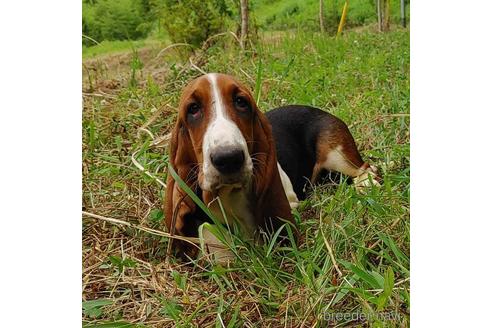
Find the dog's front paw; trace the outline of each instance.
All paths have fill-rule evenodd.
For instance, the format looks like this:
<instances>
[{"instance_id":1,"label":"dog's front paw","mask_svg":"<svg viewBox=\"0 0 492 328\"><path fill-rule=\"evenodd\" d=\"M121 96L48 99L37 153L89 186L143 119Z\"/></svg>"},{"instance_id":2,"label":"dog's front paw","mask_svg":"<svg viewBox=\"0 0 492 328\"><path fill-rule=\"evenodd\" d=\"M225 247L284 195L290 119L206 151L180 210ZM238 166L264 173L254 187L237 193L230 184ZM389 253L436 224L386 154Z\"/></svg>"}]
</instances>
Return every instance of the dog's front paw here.
<instances>
[{"instance_id":1,"label":"dog's front paw","mask_svg":"<svg viewBox=\"0 0 492 328\"><path fill-rule=\"evenodd\" d=\"M354 183L355 186L358 191L363 191L365 188L373 186L381 186L379 177L377 174L377 168L373 166L369 166L363 173L353 179Z\"/></svg>"},{"instance_id":2,"label":"dog's front paw","mask_svg":"<svg viewBox=\"0 0 492 328\"><path fill-rule=\"evenodd\" d=\"M209 223L205 223L200 226L199 231L199 235L202 252L208 260L214 263L223 265L227 265L234 260L234 253L215 235L218 234L218 230L216 226Z\"/></svg>"}]
</instances>

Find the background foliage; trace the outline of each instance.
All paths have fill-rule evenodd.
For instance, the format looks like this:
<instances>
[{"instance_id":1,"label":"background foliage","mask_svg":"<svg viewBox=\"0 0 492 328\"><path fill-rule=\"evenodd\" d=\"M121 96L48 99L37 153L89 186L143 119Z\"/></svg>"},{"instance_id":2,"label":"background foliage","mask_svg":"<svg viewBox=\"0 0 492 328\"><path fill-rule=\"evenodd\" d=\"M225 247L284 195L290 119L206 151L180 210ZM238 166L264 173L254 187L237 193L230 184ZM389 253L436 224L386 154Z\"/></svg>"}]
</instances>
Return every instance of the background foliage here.
<instances>
[{"instance_id":1,"label":"background foliage","mask_svg":"<svg viewBox=\"0 0 492 328\"><path fill-rule=\"evenodd\" d=\"M229 30L238 32L239 22L239 0L189 0L185 1L173 0L83 0L83 12L82 23L84 35L100 42L104 40L135 40L145 38L151 35L160 40L169 39L173 42L184 42L196 45L200 44L212 35ZM296 29L304 31L319 31L319 0L249 0L252 26L264 30L275 30ZM377 18L375 0L350 0L346 26L353 27L376 22ZM339 21L343 5L345 1L341 0L325 0L325 8L324 12L326 29L330 34L335 32ZM392 22L398 22L400 6L399 1L390 1ZM97 44L87 38L83 38L83 44L88 47Z\"/></svg>"},{"instance_id":2,"label":"background foliage","mask_svg":"<svg viewBox=\"0 0 492 328\"><path fill-rule=\"evenodd\" d=\"M302 1L290 0L258 0L253 2L254 10L257 10L257 14L259 18L259 25L264 29L278 30L289 29L299 29L305 31L319 31L319 0L306 0ZM348 27L360 26L377 22L376 0L350 0L349 2L346 25ZM325 0L324 3L325 8L324 13L326 27L329 32L335 32L339 22L345 0ZM400 15L400 1L390 1L390 7L392 20L394 23L398 22ZM407 10L406 10L408 16L409 0L406 0Z\"/></svg>"},{"instance_id":3,"label":"background foliage","mask_svg":"<svg viewBox=\"0 0 492 328\"><path fill-rule=\"evenodd\" d=\"M172 42L183 42L198 46L209 37L225 30L226 28L226 20L232 20L232 13L224 0L190 0L185 2L173 0L166 0L162 2L160 11L162 19L162 25L168 33Z\"/></svg>"},{"instance_id":4,"label":"background foliage","mask_svg":"<svg viewBox=\"0 0 492 328\"><path fill-rule=\"evenodd\" d=\"M133 40L146 37L153 26L153 17L151 14L151 9L147 0L85 0L83 4L82 29L83 34L97 41L108 40ZM84 44L90 45L95 43L87 39L83 39Z\"/></svg>"}]
</instances>

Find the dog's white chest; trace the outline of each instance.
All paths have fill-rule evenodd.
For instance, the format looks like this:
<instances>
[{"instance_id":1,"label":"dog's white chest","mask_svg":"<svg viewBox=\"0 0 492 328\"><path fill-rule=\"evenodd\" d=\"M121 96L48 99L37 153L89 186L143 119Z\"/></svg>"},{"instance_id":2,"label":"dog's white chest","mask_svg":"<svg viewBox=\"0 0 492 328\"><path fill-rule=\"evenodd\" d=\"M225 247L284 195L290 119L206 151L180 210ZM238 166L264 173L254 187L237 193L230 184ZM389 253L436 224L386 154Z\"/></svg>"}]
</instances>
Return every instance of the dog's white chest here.
<instances>
[{"instance_id":1,"label":"dog's white chest","mask_svg":"<svg viewBox=\"0 0 492 328\"><path fill-rule=\"evenodd\" d=\"M252 238L254 233L255 227L254 217L249 202L247 195L244 189L234 189L231 187L224 187L220 189L217 197L211 202L208 205L213 215L223 224L228 224L232 226L233 221L238 225L241 230L241 232L246 234L248 238Z\"/></svg>"}]
</instances>

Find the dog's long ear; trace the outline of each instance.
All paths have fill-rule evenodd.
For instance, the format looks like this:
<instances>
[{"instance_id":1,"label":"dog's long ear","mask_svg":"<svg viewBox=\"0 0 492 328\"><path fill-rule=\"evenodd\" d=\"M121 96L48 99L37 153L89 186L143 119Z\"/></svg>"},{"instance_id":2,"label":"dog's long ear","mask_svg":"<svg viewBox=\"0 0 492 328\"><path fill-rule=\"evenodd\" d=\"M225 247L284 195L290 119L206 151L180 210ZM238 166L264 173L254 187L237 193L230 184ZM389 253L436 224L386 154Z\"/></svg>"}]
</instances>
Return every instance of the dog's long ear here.
<instances>
[{"instance_id":1,"label":"dog's long ear","mask_svg":"<svg viewBox=\"0 0 492 328\"><path fill-rule=\"evenodd\" d=\"M165 207L165 220L168 231L174 234L184 236L189 236L194 229L195 221L193 217L197 210L196 205L188 195L179 186L170 173L168 173L167 180ZM169 162L179 176L193 191L197 192L197 162L189 134L185 126L178 120L173 131L169 151ZM186 253L192 252L188 243L174 241L173 245Z\"/></svg>"},{"instance_id":2,"label":"dog's long ear","mask_svg":"<svg viewBox=\"0 0 492 328\"><path fill-rule=\"evenodd\" d=\"M253 125L253 155L255 191L256 196L255 217L258 225L267 231L277 230L286 221L295 225L291 212L290 206L283 187L277 165L276 149L271 126L265 115L256 107Z\"/></svg>"}]
</instances>

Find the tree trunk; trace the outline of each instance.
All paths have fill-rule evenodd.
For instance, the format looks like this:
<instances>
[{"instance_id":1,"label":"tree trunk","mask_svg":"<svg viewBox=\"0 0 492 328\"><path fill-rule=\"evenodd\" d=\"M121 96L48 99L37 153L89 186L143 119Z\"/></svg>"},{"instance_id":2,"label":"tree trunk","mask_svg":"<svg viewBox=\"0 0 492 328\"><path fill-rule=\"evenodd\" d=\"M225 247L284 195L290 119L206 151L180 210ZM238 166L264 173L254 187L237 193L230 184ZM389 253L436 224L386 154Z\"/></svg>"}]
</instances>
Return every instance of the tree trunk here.
<instances>
[{"instance_id":1,"label":"tree trunk","mask_svg":"<svg viewBox=\"0 0 492 328\"><path fill-rule=\"evenodd\" d=\"M378 28L379 32L382 32L382 17L381 4L381 0L377 0L377 8L378 24Z\"/></svg>"},{"instance_id":2,"label":"tree trunk","mask_svg":"<svg viewBox=\"0 0 492 328\"><path fill-rule=\"evenodd\" d=\"M405 29L406 25L405 8L405 0L401 0L401 24Z\"/></svg>"},{"instance_id":3,"label":"tree trunk","mask_svg":"<svg viewBox=\"0 0 492 328\"><path fill-rule=\"evenodd\" d=\"M248 15L249 17L248 8L248 0L240 0L241 12L241 35L240 39L241 43L241 47L244 48L246 40L247 40L248 36Z\"/></svg>"},{"instance_id":4,"label":"tree trunk","mask_svg":"<svg viewBox=\"0 0 492 328\"><path fill-rule=\"evenodd\" d=\"M390 0L384 0L384 31L389 31L390 27Z\"/></svg>"},{"instance_id":5,"label":"tree trunk","mask_svg":"<svg viewBox=\"0 0 492 328\"><path fill-rule=\"evenodd\" d=\"M320 29L321 33L323 33L325 32L324 19L324 5L323 0L320 0L319 3L319 15Z\"/></svg>"}]
</instances>

